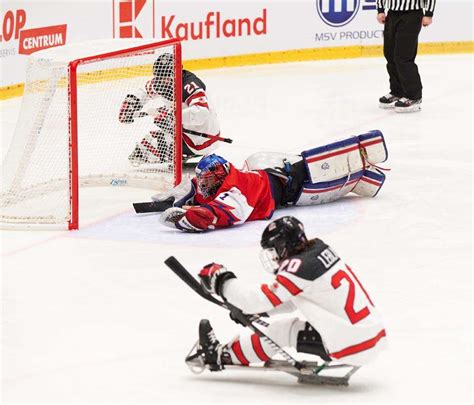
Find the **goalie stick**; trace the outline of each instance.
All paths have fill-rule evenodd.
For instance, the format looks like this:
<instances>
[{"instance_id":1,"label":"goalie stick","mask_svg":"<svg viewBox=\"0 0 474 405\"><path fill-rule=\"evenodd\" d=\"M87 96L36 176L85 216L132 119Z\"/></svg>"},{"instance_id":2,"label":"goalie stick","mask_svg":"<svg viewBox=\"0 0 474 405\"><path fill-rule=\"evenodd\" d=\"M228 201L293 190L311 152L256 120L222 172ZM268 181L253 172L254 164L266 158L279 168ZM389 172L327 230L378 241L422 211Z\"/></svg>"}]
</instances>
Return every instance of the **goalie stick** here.
<instances>
[{"instance_id":1,"label":"goalie stick","mask_svg":"<svg viewBox=\"0 0 474 405\"><path fill-rule=\"evenodd\" d=\"M268 327L268 324L260 319L258 315L252 316L245 315L240 309L227 302L221 301L215 298L205 290L196 278L194 278L174 256L171 256L164 262L174 273L199 295L205 299L230 311L232 315L236 317L235 321L249 328L274 348L286 360L277 360L271 359L264 363L264 366L254 366L226 365L226 368L252 370L269 370L282 371L292 375L298 378L298 382L303 383L335 385L342 385L347 386L350 378L360 367L348 365L329 365L325 363L320 364L316 362L297 361L283 349L260 330L253 325L252 321ZM186 362L193 373L199 373L203 371L205 366L199 359L200 355L199 351L192 355L193 350L197 348L198 342L197 341L186 358ZM335 371L333 370L344 371L343 375L339 376L323 375L327 371Z\"/></svg>"},{"instance_id":2,"label":"goalie stick","mask_svg":"<svg viewBox=\"0 0 474 405\"><path fill-rule=\"evenodd\" d=\"M225 138L218 135L212 135L185 129L186 133L191 134L189 135L197 136L209 139L215 139L215 140L227 143L233 143L233 140L229 138ZM138 117L139 118L148 116L152 117L154 116L144 111L139 111L141 112L136 112L134 113L134 117Z\"/></svg>"},{"instance_id":3,"label":"goalie stick","mask_svg":"<svg viewBox=\"0 0 474 405\"><path fill-rule=\"evenodd\" d=\"M133 203L133 205L134 209L137 214L146 213L162 212L173 206L173 201L169 199L168 200L155 202L156 201L148 202L143 202Z\"/></svg>"}]
</instances>

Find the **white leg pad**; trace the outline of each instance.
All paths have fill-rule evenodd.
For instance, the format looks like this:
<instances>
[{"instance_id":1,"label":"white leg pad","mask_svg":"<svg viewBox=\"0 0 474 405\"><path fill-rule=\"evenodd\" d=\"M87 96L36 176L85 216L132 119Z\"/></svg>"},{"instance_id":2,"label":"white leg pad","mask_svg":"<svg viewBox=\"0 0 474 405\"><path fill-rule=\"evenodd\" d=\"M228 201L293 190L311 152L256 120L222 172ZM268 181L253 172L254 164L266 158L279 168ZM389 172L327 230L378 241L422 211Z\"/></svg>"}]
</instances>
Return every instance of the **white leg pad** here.
<instances>
[{"instance_id":1,"label":"white leg pad","mask_svg":"<svg viewBox=\"0 0 474 405\"><path fill-rule=\"evenodd\" d=\"M363 175L351 191L361 196L370 197L375 197L381 188L385 180L385 174L381 171L373 167L365 169Z\"/></svg>"},{"instance_id":2,"label":"white leg pad","mask_svg":"<svg viewBox=\"0 0 474 405\"><path fill-rule=\"evenodd\" d=\"M327 145L302 152L306 167L308 179L304 184L299 198L295 205L311 205L325 203L337 200L352 191L362 196L375 196L384 182L385 175L370 165L385 161L388 156L383 134L378 129L361 135L356 136Z\"/></svg>"}]
</instances>

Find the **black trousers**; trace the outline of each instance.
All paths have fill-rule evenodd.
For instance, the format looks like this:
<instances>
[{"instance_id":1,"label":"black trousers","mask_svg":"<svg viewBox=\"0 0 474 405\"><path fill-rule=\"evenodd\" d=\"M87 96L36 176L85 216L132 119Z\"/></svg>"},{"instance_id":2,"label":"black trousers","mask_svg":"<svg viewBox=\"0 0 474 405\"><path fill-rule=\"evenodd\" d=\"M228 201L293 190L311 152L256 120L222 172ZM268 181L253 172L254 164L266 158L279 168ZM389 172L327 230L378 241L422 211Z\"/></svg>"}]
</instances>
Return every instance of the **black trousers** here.
<instances>
[{"instance_id":1,"label":"black trousers","mask_svg":"<svg viewBox=\"0 0 474 405\"><path fill-rule=\"evenodd\" d=\"M418 38L422 24L423 10L405 11L391 11L390 9L386 18L384 30L384 55L387 61L387 69L390 80L390 91L394 96L412 99L418 99L422 97L422 85L415 59L417 54Z\"/></svg>"},{"instance_id":2,"label":"black trousers","mask_svg":"<svg viewBox=\"0 0 474 405\"><path fill-rule=\"evenodd\" d=\"M278 208L287 206L290 203L294 203L299 195L300 195L301 189L306 178L306 171L304 161L301 160L285 168L281 167L263 169L268 173L274 199Z\"/></svg>"}]
</instances>

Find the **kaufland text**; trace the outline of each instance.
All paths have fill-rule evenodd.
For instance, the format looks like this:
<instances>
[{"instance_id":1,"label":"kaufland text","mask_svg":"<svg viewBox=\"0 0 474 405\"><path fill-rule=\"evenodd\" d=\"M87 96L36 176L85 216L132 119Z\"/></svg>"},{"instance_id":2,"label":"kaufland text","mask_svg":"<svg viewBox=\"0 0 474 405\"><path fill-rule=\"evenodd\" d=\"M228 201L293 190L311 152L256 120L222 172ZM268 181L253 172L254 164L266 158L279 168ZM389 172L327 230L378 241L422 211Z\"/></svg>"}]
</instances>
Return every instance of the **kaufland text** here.
<instances>
[{"instance_id":1,"label":"kaufland text","mask_svg":"<svg viewBox=\"0 0 474 405\"><path fill-rule=\"evenodd\" d=\"M206 16L205 20L189 22L176 22L176 15L166 16L161 16L161 36L163 39L174 38L182 40L195 40L228 37L236 37L256 35L266 35L267 31L267 9L262 9L261 16L253 18L226 18L222 17L220 12L209 12Z\"/></svg>"}]
</instances>

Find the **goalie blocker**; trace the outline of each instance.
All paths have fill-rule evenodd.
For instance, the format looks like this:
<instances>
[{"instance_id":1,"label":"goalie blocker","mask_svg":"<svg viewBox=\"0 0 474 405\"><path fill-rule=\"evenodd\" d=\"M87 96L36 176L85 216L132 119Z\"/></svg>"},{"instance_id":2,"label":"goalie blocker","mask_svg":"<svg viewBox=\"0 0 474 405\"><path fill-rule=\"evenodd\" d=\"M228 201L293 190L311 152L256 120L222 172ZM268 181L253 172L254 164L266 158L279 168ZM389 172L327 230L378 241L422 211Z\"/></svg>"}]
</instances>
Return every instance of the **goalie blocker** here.
<instances>
[{"instance_id":1,"label":"goalie blocker","mask_svg":"<svg viewBox=\"0 0 474 405\"><path fill-rule=\"evenodd\" d=\"M220 228L242 223L246 221L271 218L275 209L291 205L315 205L334 201L352 192L365 197L375 197L385 181L385 176L377 164L386 161L388 155L383 135L378 129L361 135L352 137L323 146L304 151L299 155L290 155L270 153L257 153L247 159L243 170L237 170L223 158L213 155L204 158L197 167L196 178L184 183L165 194L156 195L151 198L156 202L172 200L174 207L164 212L159 222L171 227L191 232ZM211 192L209 186L210 180L212 187Z\"/></svg>"}]
</instances>

